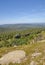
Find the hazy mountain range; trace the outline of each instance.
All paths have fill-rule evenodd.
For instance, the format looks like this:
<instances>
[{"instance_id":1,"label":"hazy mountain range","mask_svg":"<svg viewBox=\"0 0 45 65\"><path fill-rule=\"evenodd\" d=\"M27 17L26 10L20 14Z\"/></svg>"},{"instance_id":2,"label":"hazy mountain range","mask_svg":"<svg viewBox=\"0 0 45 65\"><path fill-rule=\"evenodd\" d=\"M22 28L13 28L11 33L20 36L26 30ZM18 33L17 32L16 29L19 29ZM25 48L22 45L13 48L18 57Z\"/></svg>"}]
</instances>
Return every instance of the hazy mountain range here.
<instances>
[{"instance_id":1,"label":"hazy mountain range","mask_svg":"<svg viewBox=\"0 0 45 65\"><path fill-rule=\"evenodd\" d=\"M9 30L22 30L32 28L43 28L44 27L45 29L45 23L36 23L34 24L8 24L0 25L0 31Z\"/></svg>"}]
</instances>

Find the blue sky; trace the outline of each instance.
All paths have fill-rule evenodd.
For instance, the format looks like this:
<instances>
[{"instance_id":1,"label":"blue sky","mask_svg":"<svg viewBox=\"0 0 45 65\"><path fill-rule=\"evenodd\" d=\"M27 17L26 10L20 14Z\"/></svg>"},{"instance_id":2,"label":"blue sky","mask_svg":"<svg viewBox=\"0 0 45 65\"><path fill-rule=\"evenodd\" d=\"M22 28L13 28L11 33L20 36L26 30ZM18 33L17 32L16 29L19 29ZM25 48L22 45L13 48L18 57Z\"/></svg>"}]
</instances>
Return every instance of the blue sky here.
<instances>
[{"instance_id":1,"label":"blue sky","mask_svg":"<svg viewBox=\"0 0 45 65\"><path fill-rule=\"evenodd\" d=\"M45 23L45 0L0 0L0 24L10 24L23 23Z\"/></svg>"}]
</instances>

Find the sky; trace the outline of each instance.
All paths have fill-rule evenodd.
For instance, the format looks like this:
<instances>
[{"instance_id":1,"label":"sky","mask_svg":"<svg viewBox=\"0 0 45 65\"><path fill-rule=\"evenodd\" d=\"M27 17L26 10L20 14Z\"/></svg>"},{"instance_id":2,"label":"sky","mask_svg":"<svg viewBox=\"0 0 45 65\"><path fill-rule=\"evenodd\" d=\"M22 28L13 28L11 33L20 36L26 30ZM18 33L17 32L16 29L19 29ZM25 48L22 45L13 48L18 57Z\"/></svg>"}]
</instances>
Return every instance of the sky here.
<instances>
[{"instance_id":1,"label":"sky","mask_svg":"<svg viewBox=\"0 0 45 65\"><path fill-rule=\"evenodd\" d=\"M0 24L12 24L25 23L45 23L45 0L0 0Z\"/></svg>"}]
</instances>

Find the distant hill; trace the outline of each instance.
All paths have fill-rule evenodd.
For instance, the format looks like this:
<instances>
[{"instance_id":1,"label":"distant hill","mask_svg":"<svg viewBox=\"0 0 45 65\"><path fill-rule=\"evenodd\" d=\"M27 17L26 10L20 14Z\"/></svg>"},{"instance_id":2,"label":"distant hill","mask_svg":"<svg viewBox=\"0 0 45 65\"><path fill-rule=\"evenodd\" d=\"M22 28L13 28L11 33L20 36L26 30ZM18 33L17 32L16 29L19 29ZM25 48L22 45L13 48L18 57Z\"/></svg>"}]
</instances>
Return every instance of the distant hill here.
<instances>
[{"instance_id":1,"label":"distant hill","mask_svg":"<svg viewBox=\"0 0 45 65\"><path fill-rule=\"evenodd\" d=\"M45 23L41 23L35 24L37 23L33 24L8 24L0 25L0 31L11 30L23 30L31 28L43 28L44 27L45 29Z\"/></svg>"}]
</instances>

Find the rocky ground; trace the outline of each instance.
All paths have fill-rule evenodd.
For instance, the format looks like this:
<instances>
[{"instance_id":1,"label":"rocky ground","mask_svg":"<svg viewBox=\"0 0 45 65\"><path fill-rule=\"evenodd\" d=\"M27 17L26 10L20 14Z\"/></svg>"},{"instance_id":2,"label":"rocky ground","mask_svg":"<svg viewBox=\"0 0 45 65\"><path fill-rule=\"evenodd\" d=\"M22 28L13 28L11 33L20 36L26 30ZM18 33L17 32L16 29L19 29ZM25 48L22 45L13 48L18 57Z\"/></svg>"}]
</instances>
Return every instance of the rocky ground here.
<instances>
[{"instance_id":1,"label":"rocky ground","mask_svg":"<svg viewBox=\"0 0 45 65\"><path fill-rule=\"evenodd\" d=\"M0 64L5 65L5 64L8 65L9 63L12 63L12 65L45 65L45 42L44 43L41 43L41 42L35 43L35 44L23 45L23 46L20 46L19 47L17 46L17 47L9 48L8 49L6 48L6 49L5 48L2 50L2 49L0 49L0 55L2 55L2 57L0 58ZM3 52L6 52L3 54ZM16 64L16 63L18 63ZM11 51L10 51L11 50ZM9 52L8 51L9 51ZM11 65L11 64L10 65Z\"/></svg>"}]
</instances>

